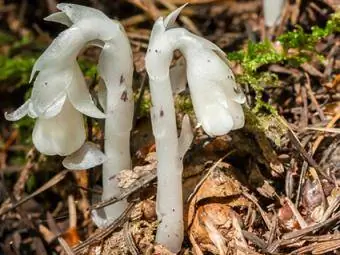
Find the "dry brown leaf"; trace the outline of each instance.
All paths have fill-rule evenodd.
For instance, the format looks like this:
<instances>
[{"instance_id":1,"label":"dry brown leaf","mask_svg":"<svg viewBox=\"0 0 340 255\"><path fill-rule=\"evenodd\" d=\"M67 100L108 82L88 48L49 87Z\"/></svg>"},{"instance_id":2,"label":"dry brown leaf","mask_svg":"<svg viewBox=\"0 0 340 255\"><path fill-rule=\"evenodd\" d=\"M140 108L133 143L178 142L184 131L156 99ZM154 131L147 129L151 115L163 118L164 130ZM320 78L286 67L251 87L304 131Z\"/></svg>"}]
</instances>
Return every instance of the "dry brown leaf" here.
<instances>
[{"instance_id":1,"label":"dry brown leaf","mask_svg":"<svg viewBox=\"0 0 340 255\"><path fill-rule=\"evenodd\" d=\"M232 209L235 207L248 206L250 202L242 196L242 185L236 180L233 167L227 163L220 162L217 167L210 171L209 174L190 201L187 218L188 222L190 239L197 254L207 251L217 254L228 254L235 246L235 230L232 226L232 215L239 217L237 213Z\"/></svg>"}]
</instances>

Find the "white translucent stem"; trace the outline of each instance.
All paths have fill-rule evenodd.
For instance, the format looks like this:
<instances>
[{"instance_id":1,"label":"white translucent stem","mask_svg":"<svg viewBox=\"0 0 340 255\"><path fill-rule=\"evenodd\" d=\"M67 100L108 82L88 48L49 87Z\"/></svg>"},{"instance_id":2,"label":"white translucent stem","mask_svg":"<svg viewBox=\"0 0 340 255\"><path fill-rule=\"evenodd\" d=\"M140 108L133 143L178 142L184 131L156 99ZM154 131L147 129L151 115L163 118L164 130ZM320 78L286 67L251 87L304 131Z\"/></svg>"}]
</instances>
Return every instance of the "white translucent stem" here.
<instances>
[{"instance_id":1,"label":"white translucent stem","mask_svg":"<svg viewBox=\"0 0 340 255\"><path fill-rule=\"evenodd\" d=\"M106 90L107 94L106 101L105 140L104 146L107 159L103 165L103 192L102 199L104 200L119 195L121 191L118 186L116 175L122 170L131 168L130 145L130 132L132 127L134 100L133 102L132 81L133 69L131 48L128 40L124 32L120 30L120 34L117 35L118 40L106 43L103 48L99 64L101 74L106 85ZM126 199L119 202L108 206L104 208L107 220L112 221L119 217L128 205Z\"/></svg>"},{"instance_id":2,"label":"white translucent stem","mask_svg":"<svg viewBox=\"0 0 340 255\"><path fill-rule=\"evenodd\" d=\"M170 251L177 252L180 250L183 239L183 212L182 189L182 162L179 157L178 143L176 123L174 103L169 76L161 79L154 79L150 78L150 86L152 97L152 103L153 105L151 114L153 130L156 142L156 151L158 163L157 168L157 176L158 180L157 191L157 213L160 224L157 231L156 242L165 245Z\"/></svg>"},{"instance_id":3,"label":"white translucent stem","mask_svg":"<svg viewBox=\"0 0 340 255\"><path fill-rule=\"evenodd\" d=\"M277 24L280 20L282 10L285 0L263 0L263 8L265 23L266 26L271 27Z\"/></svg>"}]
</instances>

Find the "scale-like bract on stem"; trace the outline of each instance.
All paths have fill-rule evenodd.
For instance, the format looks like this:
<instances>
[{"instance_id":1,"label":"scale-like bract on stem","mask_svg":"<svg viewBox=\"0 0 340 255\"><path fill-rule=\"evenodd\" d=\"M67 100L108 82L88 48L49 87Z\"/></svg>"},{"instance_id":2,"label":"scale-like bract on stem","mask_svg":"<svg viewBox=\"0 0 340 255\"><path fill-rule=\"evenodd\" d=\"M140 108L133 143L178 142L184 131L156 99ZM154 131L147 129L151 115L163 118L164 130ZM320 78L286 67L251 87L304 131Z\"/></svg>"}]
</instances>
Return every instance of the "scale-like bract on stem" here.
<instances>
[{"instance_id":1,"label":"scale-like bract on stem","mask_svg":"<svg viewBox=\"0 0 340 255\"><path fill-rule=\"evenodd\" d=\"M183 239L182 165L182 161L185 153L189 147L192 139L190 124L188 117L183 118L182 132L178 140L173 94L173 90L181 90L177 84L171 84L171 80L178 81L182 79L171 79L169 69L174 51L178 49L184 55L186 62L186 73L194 108L197 118L205 132L212 136L225 134L232 130L244 127L244 116L241 104L245 102L245 96L235 82L233 73L229 67L224 52L214 44L181 28L172 28L177 17L184 6L169 14L164 20L161 16L155 23L152 31L149 45L146 56L146 69L149 75L152 104L151 114L153 131L156 142L156 150L158 163L157 170L158 185L157 190L157 213L160 224L157 231L156 241L164 245L173 252L179 252ZM171 73L179 73L178 70Z\"/></svg>"}]
</instances>

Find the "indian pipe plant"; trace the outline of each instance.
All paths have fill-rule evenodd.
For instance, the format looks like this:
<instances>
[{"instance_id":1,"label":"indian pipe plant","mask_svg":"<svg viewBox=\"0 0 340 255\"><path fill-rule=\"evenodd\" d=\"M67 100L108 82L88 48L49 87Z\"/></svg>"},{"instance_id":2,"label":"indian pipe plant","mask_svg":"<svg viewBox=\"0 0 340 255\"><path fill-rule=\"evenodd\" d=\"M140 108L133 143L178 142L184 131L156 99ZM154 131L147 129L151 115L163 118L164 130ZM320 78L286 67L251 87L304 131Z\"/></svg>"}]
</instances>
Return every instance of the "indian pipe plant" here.
<instances>
[{"instance_id":1,"label":"indian pipe plant","mask_svg":"<svg viewBox=\"0 0 340 255\"><path fill-rule=\"evenodd\" d=\"M15 111L4 116L11 121L15 121L27 115L37 119L33 133L33 143L42 154L67 156L62 163L69 169L87 169L103 163L103 201L118 195L119 191L115 177L121 170L131 168L131 163L129 147L133 113L133 102L132 79L133 71L132 54L129 42L122 26L116 21L112 21L101 12L92 8L71 4L58 4L57 8L62 11L48 16L46 20L61 23L69 27L56 38L34 65L31 77L33 88L30 99ZM165 17L158 18L153 27L145 60L146 69L148 74L152 101L151 116L153 133L156 141L157 167L157 212L159 224L155 240L173 252L178 252L181 248L183 237L182 163L183 158L191 143L193 138L189 117L185 115L182 121L181 133L178 139L174 101L173 95L184 89L187 79L196 116L204 131L211 136L223 135L232 130L242 128L244 124L244 116L241 104L245 103L245 96L237 85L224 52L214 44L203 38L195 35L183 28L173 26L184 5ZM82 73L76 60L78 53L87 45L95 45L102 48L99 60L99 72L105 86L101 86L98 95L104 113L97 108L90 95ZM105 118L105 155L93 143L85 142L86 138L83 114L96 118ZM105 207L103 211L93 213L93 219L98 226L104 227L122 214L128 203L124 201ZM184 70L170 69L174 50L179 50L185 58Z\"/></svg>"},{"instance_id":2,"label":"indian pipe plant","mask_svg":"<svg viewBox=\"0 0 340 255\"><path fill-rule=\"evenodd\" d=\"M158 163L157 168L157 203L156 207L159 224L156 236L156 242L160 243L173 252L178 252L181 248L183 237L183 210L182 187L182 172L183 166L182 161L185 153L189 147L192 139L190 124L187 116L183 119L181 136L177 139L177 133L175 109L169 69L175 50L180 50L186 61L186 74L195 113L199 122L206 133L212 136L223 135L232 130L242 128L244 124L244 116L241 104L245 103L245 96L237 85L224 53L219 47L205 39L195 35L183 28L174 28L175 20L185 6L182 6L164 18L158 18L153 27L145 60L146 69L148 73L152 101L151 116L153 132L156 142L156 151Z\"/></svg>"},{"instance_id":3,"label":"indian pipe plant","mask_svg":"<svg viewBox=\"0 0 340 255\"><path fill-rule=\"evenodd\" d=\"M33 118L37 118L33 132L33 142L38 151L47 155L56 155L67 156L63 162L65 167L71 169L86 169L103 163L103 191L102 200L118 195L117 179L113 178L120 170L131 168L130 149L130 131L132 127L133 111L133 105L132 78L133 72L132 53L128 39L121 24L110 19L98 10L78 5L62 3L56 6L61 11L48 16L45 20L61 23L70 27L58 36L34 64L30 80L34 80L31 98L14 112L6 115L6 119L13 121L18 120L27 114ZM102 93L99 94L105 113L101 112L94 103L88 90L82 73L76 60L78 53L88 44L96 45L102 48L99 60L99 73L106 86L101 88ZM105 156L93 143L84 143L86 139L84 122L82 114L96 118L105 118ZM120 201L119 203L105 207L103 212L95 213L93 218L98 226L105 226L118 217L127 207L127 201Z\"/></svg>"}]
</instances>

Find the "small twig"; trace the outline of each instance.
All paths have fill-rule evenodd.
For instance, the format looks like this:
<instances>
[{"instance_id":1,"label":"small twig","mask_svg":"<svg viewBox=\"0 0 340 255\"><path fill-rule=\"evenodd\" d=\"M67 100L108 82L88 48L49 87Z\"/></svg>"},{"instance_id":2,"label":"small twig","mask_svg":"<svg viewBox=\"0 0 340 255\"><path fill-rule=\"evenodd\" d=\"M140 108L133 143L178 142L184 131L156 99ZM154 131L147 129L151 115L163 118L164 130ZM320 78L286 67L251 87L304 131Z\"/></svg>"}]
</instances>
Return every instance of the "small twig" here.
<instances>
[{"instance_id":1,"label":"small twig","mask_svg":"<svg viewBox=\"0 0 340 255\"><path fill-rule=\"evenodd\" d=\"M128 220L127 223L126 221L123 228L125 244L127 245L129 252L133 255L139 255L140 253L139 249L138 248L135 243L130 230L130 224Z\"/></svg>"},{"instance_id":2,"label":"small twig","mask_svg":"<svg viewBox=\"0 0 340 255\"><path fill-rule=\"evenodd\" d=\"M273 217L271 225L273 227L270 229L268 241L268 245L270 245L273 241L276 235L278 224L278 218L277 214L274 214L274 217Z\"/></svg>"},{"instance_id":3,"label":"small twig","mask_svg":"<svg viewBox=\"0 0 340 255\"><path fill-rule=\"evenodd\" d=\"M49 227L49 228L55 235L56 236L59 243L64 250L67 255L74 255L73 251L72 250L68 244L61 236L60 229L56 223L51 213L47 212L47 223Z\"/></svg>"},{"instance_id":4,"label":"small twig","mask_svg":"<svg viewBox=\"0 0 340 255\"><path fill-rule=\"evenodd\" d=\"M125 198L142 187L150 182L156 178L156 169L153 169L151 172L135 181L128 189L123 190L123 191L119 196L110 198L111 199L104 200L96 204L92 205L89 209L90 210L96 210L104 207L117 202Z\"/></svg>"},{"instance_id":5,"label":"small twig","mask_svg":"<svg viewBox=\"0 0 340 255\"><path fill-rule=\"evenodd\" d=\"M312 147L312 154L313 156L319 146L323 140L325 136L324 135L320 135L315 141ZM326 126L326 128L332 128L335 124L340 118L340 112L338 112L331 120Z\"/></svg>"},{"instance_id":6,"label":"small twig","mask_svg":"<svg viewBox=\"0 0 340 255\"><path fill-rule=\"evenodd\" d=\"M75 247L74 246L73 252L76 254L81 254L88 246L101 241L109 235L119 227L122 226L125 220L130 214L131 211L135 204L131 203L127 208L122 214L122 215L113 222L106 228L101 230L101 231L95 233L83 242Z\"/></svg>"},{"instance_id":7,"label":"small twig","mask_svg":"<svg viewBox=\"0 0 340 255\"><path fill-rule=\"evenodd\" d=\"M304 183L305 179L305 175L308 167L308 164L305 160L302 165L299 181L299 183L296 195L295 206L298 207L300 202L302 187Z\"/></svg>"},{"instance_id":8,"label":"small twig","mask_svg":"<svg viewBox=\"0 0 340 255\"><path fill-rule=\"evenodd\" d=\"M340 128L325 128L319 127L321 128L315 127L306 127L305 130L312 130L316 131L329 133L340 134Z\"/></svg>"},{"instance_id":9,"label":"small twig","mask_svg":"<svg viewBox=\"0 0 340 255\"><path fill-rule=\"evenodd\" d=\"M266 246L267 246L266 242L262 239L258 237L258 236L251 232L243 230L242 232L244 237L248 240L255 244L256 245L261 249L266 252Z\"/></svg>"},{"instance_id":10,"label":"small twig","mask_svg":"<svg viewBox=\"0 0 340 255\"><path fill-rule=\"evenodd\" d=\"M325 241L340 240L340 233L335 233L337 234L329 234L317 236L306 236L301 239L311 242L321 242Z\"/></svg>"},{"instance_id":11,"label":"small twig","mask_svg":"<svg viewBox=\"0 0 340 255\"><path fill-rule=\"evenodd\" d=\"M323 222L314 224L314 225L306 227L306 228L285 234L282 236L282 240L288 240L300 237L318 230L324 227L340 220L340 212L338 212L331 218L330 218Z\"/></svg>"},{"instance_id":12,"label":"small twig","mask_svg":"<svg viewBox=\"0 0 340 255\"><path fill-rule=\"evenodd\" d=\"M340 196L337 196L331 203L327 209L324 213L321 219L321 223L322 222L328 219L335 210L339 207L340 203Z\"/></svg>"},{"instance_id":13,"label":"small twig","mask_svg":"<svg viewBox=\"0 0 340 255\"><path fill-rule=\"evenodd\" d=\"M311 87L311 84L309 75L306 72L305 74L307 82L306 81L305 86L307 90L308 94L310 98L310 99L314 105L319 114L321 121L323 121L325 120L325 116L323 110L321 109L319 104L315 97Z\"/></svg>"},{"instance_id":14,"label":"small twig","mask_svg":"<svg viewBox=\"0 0 340 255\"><path fill-rule=\"evenodd\" d=\"M304 148L296 135L286 121L281 117L279 117L279 120L287 127L288 131L288 136L293 145L298 149L301 154L305 159L308 163L309 165L313 166L316 171L331 183L334 183L334 180L327 175L322 171L320 171L320 169L318 165L314 159L310 156ZM339 116L340 118L340 114L339 112Z\"/></svg>"},{"instance_id":15,"label":"small twig","mask_svg":"<svg viewBox=\"0 0 340 255\"><path fill-rule=\"evenodd\" d=\"M291 210L298 222L301 228L302 229L306 228L308 225L303 218L295 206L289 198L285 198L286 201L288 206L289 206Z\"/></svg>"},{"instance_id":16,"label":"small twig","mask_svg":"<svg viewBox=\"0 0 340 255\"><path fill-rule=\"evenodd\" d=\"M70 170L64 170L60 172L60 173L56 175L42 186L32 193L26 197L15 203L10 207L9 208L5 208L1 211L0 212L0 216L12 210L26 202L36 196L53 186L63 180L66 175L69 171Z\"/></svg>"},{"instance_id":17,"label":"small twig","mask_svg":"<svg viewBox=\"0 0 340 255\"><path fill-rule=\"evenodd\" d=\"M68 201L69 219L69 228L72 228L76 229L77 225L77 213L74 199L73 195L69 195L68 197Z\"/></svg>"},{"instance_id":18,"label":"small twig","mask_svg":"<svg viewBox=\"0 0 340 255\"><path fill-rule=\"evenodd\" d=\"M303 103L303 109L301 113L301 121L300 127L303 128L307 127L308 125L308 109L307 94L306 89L305 87L301 87L301 95Z\"/></svg>"},{"instance_id":19,"label":"small twig","mask_svg":"<svg viewBox=\"0 0 340 255\"><path fill-rule=\"evenodd\" d=\"M210 168L207 172L195 187L194 189L188 197L187 200L187 202L190 202L191 200L198 191L200 187L201 187L204 182L209 176L224 159L232 153L235 152L232 150L221 158L212 166Z\"/></svg>"},{"instance_id":20,"label":"small twig","mask_svg":"<svg viewBox=\"0 0 340 255\"><path fill-rule=\"evenodd\" d=\"M257 201L257 200L254 196L250 194L246 191L245 190L242 192L242 196L243 195L254 203L258 209L268 229L271 229L272 226L270 221L266 214L266 213L262 208Z\"/></svg>"}]
</instances>

